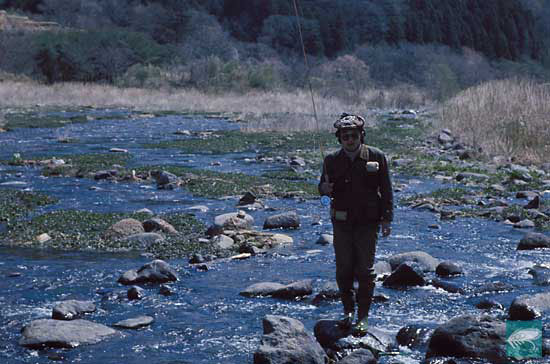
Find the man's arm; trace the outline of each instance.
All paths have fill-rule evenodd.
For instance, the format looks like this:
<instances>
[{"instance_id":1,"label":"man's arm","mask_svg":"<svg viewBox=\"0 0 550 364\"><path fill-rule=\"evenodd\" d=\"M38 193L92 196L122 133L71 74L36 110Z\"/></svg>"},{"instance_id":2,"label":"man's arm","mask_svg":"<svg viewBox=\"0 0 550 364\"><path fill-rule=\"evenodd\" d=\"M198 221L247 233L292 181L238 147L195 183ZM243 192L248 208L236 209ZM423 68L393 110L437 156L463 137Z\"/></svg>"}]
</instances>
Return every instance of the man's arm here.
<instances>
[{"instance_id":1,"label":"man's arm","mask_svg":"<svg viewBox=\"0 0 550 364\"><path fill-rule=\"evenodd\" d=\"M330 183L330 182L327 165L327 158L329 157L325 157L325 159L323 162L322 172L319 185L318 186L318 190L320 195L330 195L332 192L334 183Z\"/></svg>"}]
</instances>

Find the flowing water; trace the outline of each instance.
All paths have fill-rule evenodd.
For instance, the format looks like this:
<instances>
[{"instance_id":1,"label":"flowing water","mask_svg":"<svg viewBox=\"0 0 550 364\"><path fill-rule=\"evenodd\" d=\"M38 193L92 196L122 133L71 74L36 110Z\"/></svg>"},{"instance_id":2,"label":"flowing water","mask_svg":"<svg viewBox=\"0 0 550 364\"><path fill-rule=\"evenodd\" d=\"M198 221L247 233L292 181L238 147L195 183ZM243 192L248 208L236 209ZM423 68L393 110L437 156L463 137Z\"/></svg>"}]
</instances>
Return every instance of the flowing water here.
<instances>
[{"instance_id":1,"label":"flowing water","mask_svg":"<svg viewBox=\"0 0 550 364\"><path fill-rule=\"evenodd\" d=\"M250 363L262 335L262 317L267 314L285 315L301 320L310 331L319 319L340 317L341 305L337 301L314 306L310 298L299 301L287 301L270 298L243 298L238 293L252 283L267 281L286 283L303 279L313 279L316 292L325 283L334 280L334 257L332 246L315 245L318 234L332 231L327 212L317 200L274 199L265 201L268 206L281 210L296 210L301 218L302 228L283 232L294 238L294 245L245 260L214 263L207 272L195 270L183 258L169 261L179 272L180 280L172 284L174 295L166 297L159 294L156 286L146 287L146 297L139 301L117 300L116 293L125 296L126 289L116 282L120 274L129 269L138 268L149 260L133 254L118 254L48 251L32 249L0 247L0 354L2 363L45 363L62 358L67 362L90 363L130 363L145 360L152 363ZM550 261L549 251L516 251L516 245L524 233L501 223L471 218L441 221L433 213L413 210L396 204L394 227L391 237L380 239L377 249L377 259L385 259L399 252L422 250L441 260L450 260L461 265L466 274L451 281L470 288L490 282L505 282L514 285L514 292L492 293L479 296L451 294L430 286L405 290L386 289L377 283L377 292L389 296L389 302L372 305L369 323L392 334L407 324L421 324L434 327L457 315L480 312L473 305L484 297L494 299L507 307L516 295L546 291L547 287L535 286L526 271L533 265ZM128 149L136 166L146 164L175 164L254 174L280 167L275 164L243 163L244 158L254 158L253 152L223 155L185 154L169 149L143 149L140 144L180 138L172 133L181 129L196 131L218 129L236 129L238 125L222 120L167 116L125 120L110 119L52 129L22 129L0 135L0 159L9 159L16 152L28 158L40 155L54 155L60 158L67 154L105 152L114 147ZM148 185L101 182L85 179L55 177L44 178L33 168L0 166L0 183L18 181L17 188L41 192L57 197L61 201L38 211L72 208L104 212L134 211L146 207L157 213L183 211L193 205L206 205L210 210L196 215L208 225L217 214L235 211L236 199L214 200L195 197L183 190L159 191ZM155 322L147 329L120 331L118 335L98 344L67 350L29 350L18 345L22 326L34 319L51 317L51 309L57 302L69 299L94 300L99 309L84 318L108 325L120 320L145 314L155 317ZM441 187L436 181L395 175L393 179L407 185L396 199L409 194L430 191ZM408 351L400 358L402 362L420 362L424 353ZM259 231L266 216L274 212L251 211ZM56 140L60 137L77 138L79 143L61 144ZM442 228L429 230L428 225L438 223ZM20 276L10 277L12 272L20 272ZM214 161L221 162L221 166L211 166ZM312 224L320 218L321 224Z\"/></svg>"}]
</instances>

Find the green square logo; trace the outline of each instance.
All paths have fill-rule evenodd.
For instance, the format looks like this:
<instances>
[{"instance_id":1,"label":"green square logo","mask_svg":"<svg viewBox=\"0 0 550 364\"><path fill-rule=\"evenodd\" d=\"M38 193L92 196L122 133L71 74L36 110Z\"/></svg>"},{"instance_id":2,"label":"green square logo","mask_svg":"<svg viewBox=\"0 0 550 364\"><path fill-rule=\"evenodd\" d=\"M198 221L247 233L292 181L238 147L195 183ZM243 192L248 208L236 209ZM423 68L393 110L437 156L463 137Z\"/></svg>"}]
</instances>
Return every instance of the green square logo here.
<instances>
[{"instance_id":1,"label":"green square logo","mask_svg":"<svg viewBox=\"0 0 550 364\"><path fill-rule=\"evenodd\" d=\"M516 359L537 358L542 358L542 320L524 321L514 321L506 320L506 352L508 357Z\"/></svg>"}]
</instances>

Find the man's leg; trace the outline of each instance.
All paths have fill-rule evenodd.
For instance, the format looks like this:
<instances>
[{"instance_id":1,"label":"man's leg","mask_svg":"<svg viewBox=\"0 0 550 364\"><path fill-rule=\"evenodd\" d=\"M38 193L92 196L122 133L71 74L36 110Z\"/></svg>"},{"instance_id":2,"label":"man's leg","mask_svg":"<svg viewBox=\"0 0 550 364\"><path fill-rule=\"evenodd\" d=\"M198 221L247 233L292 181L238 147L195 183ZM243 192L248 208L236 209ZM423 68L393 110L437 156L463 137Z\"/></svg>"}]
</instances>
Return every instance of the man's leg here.
<instances>
[{"instance_id":1,"label":"man's leg","mask_svg":"<svg viewBox=\"0 0 550 364\"><path fill-rule=\"evenodd\" d=\"M344 307L344 313L355 313L355 304L353 292L354 270L353 271L354 263L353 230L345 225L337 224L333 224L334 240L334 247L336 262L336 279L341 296L341 300Z\"/></svg>"},{"instance_id":2,"label":"man's leg","mask_svg":"<svg viewBox=\"0 0 550 364\"><path fill-rule=\"evenodd\" d=\"M364 320L368 315L371 304L374 291L376 275L373 268L375 255L376 246L378 235L378 226L374 225L369 225L365 226L359 226L354 229L354 234L353 241L356 260L355 269L355 274L358 280L359 284L357 295L358 313L358 321Z\"/></svg>"}]
</instances>

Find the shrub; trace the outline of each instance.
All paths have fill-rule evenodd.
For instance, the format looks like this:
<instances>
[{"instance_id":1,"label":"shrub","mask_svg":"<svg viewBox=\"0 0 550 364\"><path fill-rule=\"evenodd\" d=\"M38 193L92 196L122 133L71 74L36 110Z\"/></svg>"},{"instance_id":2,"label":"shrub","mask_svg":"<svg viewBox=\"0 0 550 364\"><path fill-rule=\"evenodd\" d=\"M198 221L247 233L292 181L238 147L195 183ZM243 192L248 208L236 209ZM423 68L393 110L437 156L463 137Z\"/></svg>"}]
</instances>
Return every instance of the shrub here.
<instances>
[{"instance_id":1,"label":"shrub","mask_svg":"<svg viewBox=\"0 0 550 364\"><path fill-rule=\"evenodd\" d=\"M34 58L36 62L36 72L50 83L58 81L112 81L116 77L122 75L130 66L139 63L161 64L164 58L170 56L170 48L159 45L145 34L116 30L98 31L83 32L79 31L57 32L42 32L34 37Z\"/></svg>"}]
</instances>

